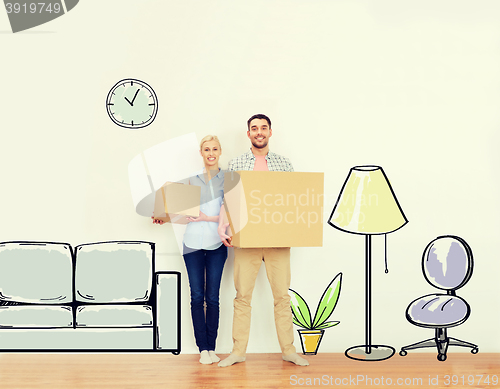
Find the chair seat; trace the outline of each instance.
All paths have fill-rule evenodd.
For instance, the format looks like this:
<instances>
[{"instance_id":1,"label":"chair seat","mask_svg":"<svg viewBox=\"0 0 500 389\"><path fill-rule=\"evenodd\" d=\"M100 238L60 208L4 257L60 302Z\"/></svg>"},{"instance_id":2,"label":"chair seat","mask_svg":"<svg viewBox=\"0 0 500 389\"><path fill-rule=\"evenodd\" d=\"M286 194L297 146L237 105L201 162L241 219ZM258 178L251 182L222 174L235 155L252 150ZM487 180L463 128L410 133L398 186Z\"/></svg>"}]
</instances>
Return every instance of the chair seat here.
<instances>
[{"instance_id":1,"label":"chair seat","mask_svg":"<svg viewBox=\"0 0 500 389\"><path fill-rule=\"evenodd\" d=\"M412 323L418 326L432 328L452 327L463 323L468 317L470 313L470 307L464 300L457 296L453 296L444 294L431 294L419 298L415 300L408 306L406 314L407 319Z\"/></svg>"}]
</instances>

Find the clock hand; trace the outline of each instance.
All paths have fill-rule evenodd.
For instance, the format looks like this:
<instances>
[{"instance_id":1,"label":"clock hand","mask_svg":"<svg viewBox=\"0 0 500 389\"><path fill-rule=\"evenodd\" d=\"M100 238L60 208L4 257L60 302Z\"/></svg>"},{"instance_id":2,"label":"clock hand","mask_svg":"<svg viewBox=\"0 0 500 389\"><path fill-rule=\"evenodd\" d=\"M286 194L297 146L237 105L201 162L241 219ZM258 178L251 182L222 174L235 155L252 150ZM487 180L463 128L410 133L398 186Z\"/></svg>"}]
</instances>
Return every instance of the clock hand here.
<instances>
[{"instance_id":1,"label":"clock hand","mask_svg":"<svg viewBox=\"0 0 500 389\"><path fill-rule=\"evenodd\" d=\"M133 98L131 103L133 107L133 102L134 102L139 91L139 89L137 89L136 94L135 92L134 98Z\"/></svg>"},{"instance_id":2,"label":"clock hand","mask_svg":"<svg viewBox=\"0 0 500 389\"><path fill-rule=\"evenodd\" d=\"M126 96L124 97L127 102L132 106L133 106L133 104L139 91L139 90L138 88L131 102Z\"/></svg>"}]
</instances>

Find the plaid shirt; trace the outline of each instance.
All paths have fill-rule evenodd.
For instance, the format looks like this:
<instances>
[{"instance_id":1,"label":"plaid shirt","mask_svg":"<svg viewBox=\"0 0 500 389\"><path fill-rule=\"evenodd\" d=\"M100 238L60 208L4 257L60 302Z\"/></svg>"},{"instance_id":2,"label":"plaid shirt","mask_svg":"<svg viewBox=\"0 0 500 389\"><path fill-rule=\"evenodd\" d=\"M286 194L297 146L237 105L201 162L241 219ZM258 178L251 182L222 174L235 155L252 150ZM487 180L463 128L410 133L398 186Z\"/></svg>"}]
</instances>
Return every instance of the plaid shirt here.
<instances>
[{"instance_id":1,"label":"plaid shirt","mask_svg":"<svg viewBox=\"0 0 500 389\"><path fill-rule=\"evenodd\" d=\"M229 171L253 171L256 158L250 149L248 152L244 154L229 161L228 168ZM269 171L277 171L292 172L294 171L293 167L288 158L279 155L269 151L265 158L267 162L267 164Z\"/></svg>"}]
</instances>

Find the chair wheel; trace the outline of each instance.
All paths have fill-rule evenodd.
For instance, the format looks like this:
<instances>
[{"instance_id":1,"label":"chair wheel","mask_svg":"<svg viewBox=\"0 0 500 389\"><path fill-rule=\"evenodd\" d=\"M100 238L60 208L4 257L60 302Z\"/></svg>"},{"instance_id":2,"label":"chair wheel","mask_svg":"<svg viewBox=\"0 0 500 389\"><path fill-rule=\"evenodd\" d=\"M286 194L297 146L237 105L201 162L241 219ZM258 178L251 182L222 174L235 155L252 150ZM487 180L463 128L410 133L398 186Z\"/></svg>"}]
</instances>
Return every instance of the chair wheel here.
<instances>
[{"instance_id":1,"label":"chair wheel","mask_svg":"<svg viewBox=\"0 0 500 389\"><path fill-rule=\"evenodd\" d=\"M437 359L440 361L445 361L447 359L447 355L445 354L438 354Z\"/></svg>"},{"instance_id":2,"label":"chair wheel","mask_svg":"<svg viewBox=\"0 0 500 389\"><path fill-rule=\"evenodd\" d=\"M407 351L403 350L402 349L399 353L400 356L406 356L407 355Z\"/></svg>"},{"instance_id":3,"label":"chair wheel","mask_svg":"<svg viewBox=\"0 0 500 389\"><path fill-rule=\"evenodd\" d=\"M476 347L472 349L471 352L473 354L477 354L479 350L478 347Z\"/></svg>"}]
</instances>

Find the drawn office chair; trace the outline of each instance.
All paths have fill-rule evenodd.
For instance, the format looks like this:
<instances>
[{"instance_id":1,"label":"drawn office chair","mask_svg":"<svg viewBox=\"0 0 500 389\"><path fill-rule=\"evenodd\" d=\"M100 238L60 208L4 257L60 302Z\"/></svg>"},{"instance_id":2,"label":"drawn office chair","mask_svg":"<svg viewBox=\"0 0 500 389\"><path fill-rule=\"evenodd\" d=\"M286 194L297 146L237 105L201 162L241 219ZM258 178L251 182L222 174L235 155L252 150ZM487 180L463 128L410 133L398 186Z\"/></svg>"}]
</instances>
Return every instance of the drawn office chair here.
<instances>
[{"instance_id":1,"label":"drawn office chair","mask_svg":"<svg viewBox=\"0 0 500 389\"><path fill-rule=\"evenodd\" d=\"M410 345L401 348L400 355L407 356L407 350L430 347L437 347L438 352L437 359L445 362L448 346L459 346L471 348L471 353L476 354L479 350L477 345L447 336L447 329L460 325L468 319L471 310L469 304L464 300L456 295L456 291L467 283L472 276L473 264L473 256L469 245L461 238L457 236L440 236L428 244L424 251L422 261L422 271L428 283L446 292L426 295L411 302L406 311L406 317L409 322L420 327L435 329L435 337Z\"/></svg>"}]
</instances>

